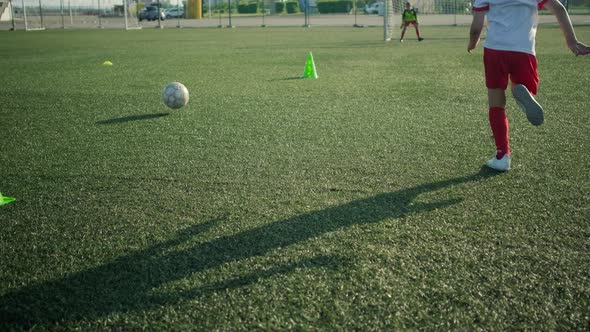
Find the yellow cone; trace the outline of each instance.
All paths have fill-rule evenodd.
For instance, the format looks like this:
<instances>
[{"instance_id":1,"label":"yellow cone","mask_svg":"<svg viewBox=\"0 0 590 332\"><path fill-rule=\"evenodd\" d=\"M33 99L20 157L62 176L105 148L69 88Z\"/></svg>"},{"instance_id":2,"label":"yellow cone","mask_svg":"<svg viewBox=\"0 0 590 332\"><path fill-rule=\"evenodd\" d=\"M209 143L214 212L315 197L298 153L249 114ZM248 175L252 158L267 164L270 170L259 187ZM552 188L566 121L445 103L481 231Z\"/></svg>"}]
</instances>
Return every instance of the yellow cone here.
<instances>
[{"instance_id":1,"label":"yellow cone","mask_svg":"<svg viewBox=\"0 0 590 332\"><path fill-rule=\"evenodd\" d=\"M112 66L113 64L112 62L107 60L107 62L106 60L103 64L103 66Z\"/></svg>"},{"instance_id":2,"label":"yellow cone","mask_svg":"<svg viewBox=\"0 0 590 332\"><path fill-rule=\"evenodd\" d=\"M315 65L311 51L310 53L309 51L305 67L303 78L318 78L318 75L316 71Z\"/></svg>"}]
</instances>

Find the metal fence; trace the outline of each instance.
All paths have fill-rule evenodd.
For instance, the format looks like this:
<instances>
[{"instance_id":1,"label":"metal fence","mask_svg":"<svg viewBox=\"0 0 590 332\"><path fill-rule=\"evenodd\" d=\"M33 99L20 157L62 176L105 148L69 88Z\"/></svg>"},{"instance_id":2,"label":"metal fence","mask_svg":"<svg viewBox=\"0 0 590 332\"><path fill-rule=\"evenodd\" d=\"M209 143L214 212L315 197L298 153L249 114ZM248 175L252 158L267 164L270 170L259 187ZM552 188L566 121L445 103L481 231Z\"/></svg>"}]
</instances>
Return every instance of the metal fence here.
<instances>
[{"instance_id":1,"label":"metal fence","mask_svg":"<svg viewBox=\"0 0 590 332\"><path fill-rule=\"evenodd\" d=\"M113 28L140 27L144 28L211 27L292 26L384 26L383 12L371 12L372 9L377 8L380 0L349 1L349 7L342 13L323 13L314 0L288 1L294 4L289 7L277 0L246 1L230 0L203 0L202 19L191 19L171 17L153 21L140 20L140 8L151 5L160 6L163 11L175 7L182 10L186 5L180 0L161 0L161 3L145 4L135 0L128 3L121 0L0 0L0 30L18 30L44 28L50 29L87 28ZM471 1L463 0L413 0L413 5L418 11L421 25L466 25L471 23ZM590 0L564 0L574 24L590 24ZM400 12L406 0L388 0L393 2L395 13ZM540 15L540 23L556 23L553 15ZM244 13L243 5L256 3L255 13Z\"/></svg>"}]
</instances>

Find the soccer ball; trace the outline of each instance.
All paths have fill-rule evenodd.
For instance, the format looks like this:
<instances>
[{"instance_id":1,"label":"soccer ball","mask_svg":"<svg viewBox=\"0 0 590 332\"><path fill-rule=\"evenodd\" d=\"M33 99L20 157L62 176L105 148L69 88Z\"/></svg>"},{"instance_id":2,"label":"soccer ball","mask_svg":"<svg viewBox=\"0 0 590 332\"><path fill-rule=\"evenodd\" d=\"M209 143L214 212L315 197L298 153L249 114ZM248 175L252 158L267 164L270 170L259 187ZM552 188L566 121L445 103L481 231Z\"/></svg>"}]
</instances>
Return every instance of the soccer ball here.
<instances>
[{"instance_id":1,"label":"soccer ball","mask_svg":"<svg viewBox=\"0 0 590 332\"><path fill-rule=\"evenodd\" d=\"M187 89L183 84L176 82L172 82L165 86L162 92L162 100L165 105L173 109L178 109L184 106L188 103L189 99L189 93Z\"/></svg>"}]
</instances>

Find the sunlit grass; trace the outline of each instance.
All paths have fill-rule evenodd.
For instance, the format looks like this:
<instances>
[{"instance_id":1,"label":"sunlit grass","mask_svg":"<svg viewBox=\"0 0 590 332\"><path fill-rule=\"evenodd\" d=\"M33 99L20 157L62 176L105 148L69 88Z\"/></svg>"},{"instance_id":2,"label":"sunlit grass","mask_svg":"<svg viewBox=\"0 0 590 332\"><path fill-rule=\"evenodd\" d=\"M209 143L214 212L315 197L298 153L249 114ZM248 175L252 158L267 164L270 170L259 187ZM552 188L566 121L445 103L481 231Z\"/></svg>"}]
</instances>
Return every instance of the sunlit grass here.
<instances>
[{"instance_id":1,"label":"sunlit grass","mask_svg":"<svg viewBox=\"0 0 590 332\"><path fill-rule=\"evenodd\" d=\"M514 166L510 173L498 174L481 167L495 150L488 125L481 47L474 55L466 53L467 28L425 27L425 42L413 41L411 32L404 43L383 43L379 28L174 29L133 31L53 31L0 33L0 192L17 200L0 208L0 329L131 330L416 330L583 330L590 325L590 238L589 116L590 58L571 56L558 29L541 26L538 36L540 86L538 99L547 109L545 125L532 127L510 99L508 103ZM168 110L160 101L161 88L170 81L181 81L190 90L190 104L181 110ZM300 79L310 50L315 58L319 79ZM578 27L578 38L590 43L590 27ZM108 59L114 66L101 66Z\"/></svg>"}]
</instances>

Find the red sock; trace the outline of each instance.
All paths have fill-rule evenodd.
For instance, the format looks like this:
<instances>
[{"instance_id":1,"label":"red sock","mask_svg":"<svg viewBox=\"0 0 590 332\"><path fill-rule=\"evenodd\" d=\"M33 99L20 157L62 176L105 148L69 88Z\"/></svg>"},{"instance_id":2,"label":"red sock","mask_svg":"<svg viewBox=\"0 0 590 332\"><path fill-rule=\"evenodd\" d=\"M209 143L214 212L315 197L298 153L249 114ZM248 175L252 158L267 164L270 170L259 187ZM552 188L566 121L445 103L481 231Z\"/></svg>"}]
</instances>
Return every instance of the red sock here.
<instances>
[{"instance_id":1,"label":"red sock","mask_svg":"<svg viewBox=\"0 0 590 332\"><path fill-rule=\"evenodd\" d=\"M494 138L497 150L496 158L500 159L506 154L510 154L509 139L509 125L504 108L500 107L491 107L489 110L489 120L492 131Z\"/></svg>"}]
</instances>

